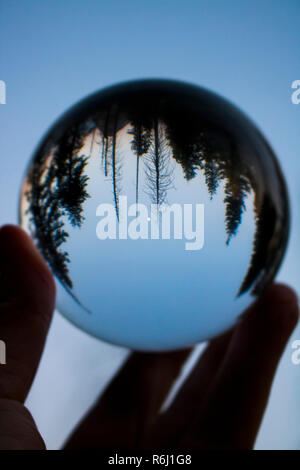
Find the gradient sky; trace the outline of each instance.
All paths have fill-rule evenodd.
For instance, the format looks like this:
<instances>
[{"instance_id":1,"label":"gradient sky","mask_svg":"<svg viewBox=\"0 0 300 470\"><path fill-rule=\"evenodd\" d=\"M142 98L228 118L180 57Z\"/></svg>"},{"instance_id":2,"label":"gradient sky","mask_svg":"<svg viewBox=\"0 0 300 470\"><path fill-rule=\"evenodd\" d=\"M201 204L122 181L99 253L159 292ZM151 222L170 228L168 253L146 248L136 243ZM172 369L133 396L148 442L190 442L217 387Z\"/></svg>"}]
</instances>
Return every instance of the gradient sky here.
<instances>
[{"instance_id":1,"label":"gradient sky","mask_svg":"<svg viewBox=\"0 0 300 470\"><path fill-rule=\"evenodd\" d=\"M299 236L300 232L299 140L300 106L291 103L291 83L300 77L299 30L300 0L201 0L144 1L128 0L78 0L26 1L0 0L0 78L7 83L7 105L0 105L0 139L1 161L0 183L1 199L0 223L16 222L19 189L27 162L41 137L56 118L77 100L106 85L133 78L152 77L177 78L205 86L223 95L235 103L257 123L275 150L287 180L290 193L292 212L292 231L288 252L278 278L291 284L300 292ZM125 350L104 344L84 334L70 325L60 316L56 314L50 333L46 351L28 403L49 446L53 449L60 444L69 430L107 381L126 354ZM258 448L300 448L300 366L292 365L290 341L278 372L270 403L257 443ZM291 338L300 340L300 326Z\"/></svg>"}]
</instances>

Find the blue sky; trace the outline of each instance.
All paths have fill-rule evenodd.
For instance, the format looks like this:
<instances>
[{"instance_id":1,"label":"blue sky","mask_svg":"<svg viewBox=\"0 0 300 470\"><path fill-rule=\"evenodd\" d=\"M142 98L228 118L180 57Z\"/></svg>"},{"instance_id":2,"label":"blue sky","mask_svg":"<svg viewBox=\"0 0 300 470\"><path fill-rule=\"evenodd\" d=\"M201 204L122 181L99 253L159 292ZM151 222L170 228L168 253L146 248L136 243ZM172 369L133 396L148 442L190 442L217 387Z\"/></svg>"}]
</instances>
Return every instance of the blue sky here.
<instances>
[{"instance_id":1,"label":"blue sky","mask_svg":"<svg viewBox=\"0 0 300 470\"><path fill-rule=\"evenodd\" d=\"M1 165L0 182L1 200L0 223L16 222L19 187L28 161L39 140L56 118L77 100L104 86L130 78L159 77L183 79L210 88L234 102L256 122L273 146L287 179L292 206L292 230L288 253L279 275L280 279L290 283L300 292L299 236L300 232L299 142L300 106L291 103L292 81L300 79L299 28L300 6L299 0L263 0L257 1L224 0L174 1L96 0L8 1L0 0L0 79L5 80L7 87L7 105L0 105L0 135ZM126 351L103 344L76 330L57 315L51 330L46 352L30 400L30 405L50 446L55 447L107 380ZM300 448L300 438L296 438L300 412L300 405L297 401L300 389L300 367L290 365L290 350L286 352L278 374L269 408L258 442L259 446ZM41 390L46 392L49 384L49 374L54 374L60 382L54 395L54 403L45 411L46 397L41 399ZM71 408L63 401L74 388L78 391ZM276 426L281 427L281 442L272 430ZM78 365L88 362L90 366L81 370ZM59 417L62 409L67 410L63 420ZM292 338L300 338L299 327ZM67 336L69 340L67 346L63 340Z\"/></svg>"}]
</instances>

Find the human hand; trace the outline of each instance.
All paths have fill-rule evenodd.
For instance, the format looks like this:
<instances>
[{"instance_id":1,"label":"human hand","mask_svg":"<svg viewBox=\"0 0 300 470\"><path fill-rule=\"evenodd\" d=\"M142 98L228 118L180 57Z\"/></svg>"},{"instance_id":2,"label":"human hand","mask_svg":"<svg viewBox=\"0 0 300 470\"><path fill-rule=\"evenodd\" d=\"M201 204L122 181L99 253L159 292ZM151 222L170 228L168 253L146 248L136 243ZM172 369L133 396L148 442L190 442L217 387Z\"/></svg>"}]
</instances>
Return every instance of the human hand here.
<instances>
[{"instance_id":1,"label":"human hand","mask_svg":"<svg viewBox=\"0 0 300 470\"><path fill-rule=\"evenodd\" d=\"M208 345L169 408L165 412L160 413L161 408L190 351L182 351L163 353L133 353L97 403L79 425L77 429L66 444L66 449L178 449L218 450L223 449L252 449L254 444L267 403L275 371L288 339L298 320L298 308L296 295L290 288L280 284L273 284L266 291L256 304L243 314L234 328L213 340Z\"/></svg>"},{"instance_id":2,"label":"human hand","mask_svg":"<svg viewBox=\"0 0 300 470\"><path fill-rule=\"evenodd\" d=\"M290 288L275 284L270 286L258 302L241 317L235 328L210 342L195 367L168 410L160 414L161 407L189 354L188 350L164 353L133 353L92 409L79 425L66 444L65 449L140 449L149 448L180 449L184 448L209 449L247 449L253 447L267 401L277 365L288 339L298 320L297 298ZM7 226L0 230L1 261L0 314L0 337L7 345L7 364L0 367L0 449L45 449L45 445L29 412L23 405L31 385L41 356L55 303L55 285L50 271L38 253L29 237L19 227Z\"/></svg>"}]
</instances>

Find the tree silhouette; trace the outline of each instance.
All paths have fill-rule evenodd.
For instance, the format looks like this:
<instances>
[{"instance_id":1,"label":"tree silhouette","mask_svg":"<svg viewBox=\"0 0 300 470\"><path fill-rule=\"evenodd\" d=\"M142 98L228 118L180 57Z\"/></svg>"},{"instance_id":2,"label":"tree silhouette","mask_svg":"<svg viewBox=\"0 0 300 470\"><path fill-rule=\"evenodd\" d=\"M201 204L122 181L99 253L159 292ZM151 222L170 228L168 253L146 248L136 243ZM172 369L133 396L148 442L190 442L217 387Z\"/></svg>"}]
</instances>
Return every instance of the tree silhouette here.
<instances>
[{"instance_id":1,"label":"tree silhouette","mask_svg":"<svg viewBox=\"0 0 300 470\"><path fill-rule=\"evenodd\" d=\"M31 230L33 237L37 240L37 245L44 257L51 267L54 273L65 287L70 288L74 287L69 277L67 264L70 261L67 252L60 252L59 247L66 241L68 234L64 229L64 223L60 220L63 214L58 200L52 189L52 184L55 179L55 169L54 165L50 164L44 182L42 176L44 168L36 162L28 176L28 181L30 188L26 194L29 205L28 211L30 214Z\"/></svg>"},{"instance_id":2,"label":"tree silhouette","mask_svg":"<svg viewBox=\"0 0 300 470\"><path fill-rule=\"evenodd\" d=\"M102 155L101 162L102 160L102 165L104 168L104 173L106 177L108 174L108 162L107 157L111 146L110 137L108 134L108 128L109 120L110 116L109 109L105 112L104 124L103 128L99 129L102 134Z\"/></svg>"},{"instance_id":3,"label":"tree silhouette","mask_svg":"<svg viewBox=\"0 0 300 470\"><path fill-rule=\"evenodd\" d=\"M225 196L224 200L225 206L225 224L227 236L226 244L228 245L232 237L232 236L236 235L239 225L241 224L242 214L246 209L246 206L244 201L251 189L248 180L244 176L240 174L235 171L234 170L229 177L227 173L227 179L225 185Z\"/></svg>"},{"instance_id":4,"label":"tree silhouette","mask_svg":"<svg viewBox=\"0 0 300 470\"><path fill-rule=\"evenodd\" d=\"M136 204L138 204L139 194L139 166L140 158L148 152L151 144L151 124L145 120L143 122L140 116L136 116L130 123L132 127L128 130L128 134L132 135L133 137L131 141L131 148L136 156Z\"/></svg>"},{"instance_id":5,"label":"tree silhouette","mask_svg":"<svg viewBox=\"0 0 300 470\"><path fill-rule=\"evenodd\" d=\"M101 154L101 165L104 171L105 177L111 177L113 189L113 195L116 214L118 221L119 219L119 195L121 191L121 186L120 184L122 175L121 174L122 165L120 160L117 145L118 132L120 129L119 109L116 105L107 109L104 115L102 114L95 116L94 121L102 137Z\"/></svg>"},{"instance_id":6,"label":"tree silhouette","mask_svg":"<svg viewBox=\"0 0 300 470\"><path fill-rule=\"evenodd\" d=\"M155 116L153 124L153 128L151 144L148 152L145 157L145 172L147 180L148 193L153 203L159 206L166 202L167 191L171 188L173 180L173 170L170 164L170 155L168 143L164 133L164 128L162 123Z\"/></svg>"},{"instance_id":7,"label":"tree silhouette","mask_svg":"<svg viewBox=\"0 0 300 470\"><path fill-rule=\"evenodd\" d=\"M196 176L199 169L203 169L204 165L204 153L203 142L199 139L200 133L195 130L185 122L179 122L173 117L169 116L167 121L166 128L166 137L172 150L172 155L176 162L181 165L185 177L188 181L192 179Z\"/></svg>"},{"instance_id":8,"label":"tree silhouette","mask_svg":"<svg viewBox=\"0 0 300 470\"><path fill-rule=\"evenodd\" d=\"M65 228L64 216L66 216L72 226L78 227L82 225L84 218L82 214L84 202L89 196L86 190L87 178L83 173L88 160L83 156L79 157L77 153L81 147L87 131L83 128L72 128L60 138L54 150L50 152L48 148L43 150L37 160L33 164L27 179L29 188L26 193L28 204L28 212L30 216L30 227L33 238L36 239L37 245L43 256L50 266L54 274L76 302L85 309L72 291L73 283L69 275L68 265L70 261L68 252L61 250L62 244L66 242L69 235Z\"/></svg>"},{"instance_id":9,"label":"tree silhouette","mask_svg":"<svg viewBox=\"0 0 300 470\"><path fill-rule=\"evenodd\" d=\"M225 180L225 196L224 200L225 206L225 228L227 236L226 244L229 244L232 236L236 235L237 231L242 219L242 214L246 209L244 201L251 189L251 185L248 176L245 175L243 171L244 166L240 164L238 156L233 145L226 143L227 137L220 135L220 131L204 127L199 129L198 125L191 126L190 124L171 122L167 123L167 134L172 150L173 157L181 166L183 170L185 178L189 180L195 177L198 171L203 171L206 186L211 200L216 193L221 180Z\"/></svg>"},{"instance_id":10,"label":"tree silhouette","mask_svg":"<svg viewBox=\"0 0 300 470\"><path fill-rule=\"evenodd\" d=\"M212 200L214 195L216 194L220 179L221 179L221 175L219 171L219 167L217 162L213 159L210 160L206 158L204 166L204 171L205 181L210 197L211 201Z\"/></svg>"},{"instance_id":11,"label":"tree silhouette","mask_svg":"<svg viewBox=\"0 0 300 470\"><path fill-rule=\"evenodd\" d=\"M239 296L248 291L255 281L258 281L252 291L255 294L259 294L263 288L266 282L265 276L264 274L269 271L270 266L273 262L274 256L278 248L275 244L275 252L269 248L270 242L274 236L275 230L276 213L271 200L267 194L264 196L261 209L256 216L256 226L253 245L253 249L248 270L237 295Z\"/></svg>"},{"instance_id":12,"label":"tree silhouette","mask_svg":"<svg viewBox=\"0 0 300 470\"><path fill-rule=\"evenodd\" d=\"M55 194L56 199L60 201L60 207L64 209L63 214L66 214L72 226L79 227L82 225L84 219L82 207L84 202L89 196L86 190L88 177L83 174L88 158L77 154L83 144L83 139L85 136L75 129L71 129L65 133L59 144L57 149L54 154L53 161L55 166L56 188Z\"/></svg>"},{"instance_id":13,"label":"tree silhouette","mask_svg":"<svg viewBox=\"0 0 300 470\"><path fill-rule=\"evenodd\" d=\"M117 113L114 117L113 131L112 140L112 151L111 155L112 163L112 172L113 190L115 207L117 219L119 222L119 195L121 191L120 185L121 177L121 164L117 160L116 149L117 151L117 131L118 117Z\"/></svg>"},{"instance_id":14,"label":"tree silhouette","mask_svg":"<svg viewBox=\"0 0 300 470\"><path fill-rule=\"evenodd\" d=\"M93 153L94 144L96 132L97 128L95 126L92 131L91 145L90 146L89 157L90 159Z\"/></svg>"}]
</instances>

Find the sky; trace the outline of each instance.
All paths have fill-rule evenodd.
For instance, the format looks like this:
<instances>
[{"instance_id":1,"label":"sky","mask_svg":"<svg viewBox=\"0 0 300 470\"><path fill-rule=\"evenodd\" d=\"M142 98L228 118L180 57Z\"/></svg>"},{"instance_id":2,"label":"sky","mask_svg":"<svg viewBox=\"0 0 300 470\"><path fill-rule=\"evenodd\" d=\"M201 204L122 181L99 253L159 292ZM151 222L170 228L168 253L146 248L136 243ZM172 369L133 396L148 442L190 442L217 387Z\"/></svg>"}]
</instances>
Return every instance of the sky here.
<instances>
[{"instance_id":1,"label":"sky","mask_svg":"<svg viewBox=\"0 0 300 470\"><path fill-rule=\"evenodd\" d=\"M300 78L299 25L300 4L298 0L242 0L156 1L116 0L108 1L96 0L8 1L0 0L0 79L5 81L7 88L7 103L0 106L0 139L1 161L0 183L1 199L0 223L17 223L17 211L20 188L25 170L33 151L48 128L59 115L81 98L105 86L121 81L136 78L155 77L181 79L206 87L222 95L240 107L257 124L271 144L277 155L288 185L292 212L292 228L288 250L277 279L290 284L300 293L299 236L300 232L299 141L300 106L291 102L292 82ZM127 354L126 350L103 343L79 331L57 313L52 325L44 355L28 403L50 449L59 447L72 427L103 388ZM279 367L268 409L257 442L257 448L271 448L300 449L300 402L300 367L291 363L291 342L300 338L300 326L294 333Z\"/></svg>"}]
</instances>

